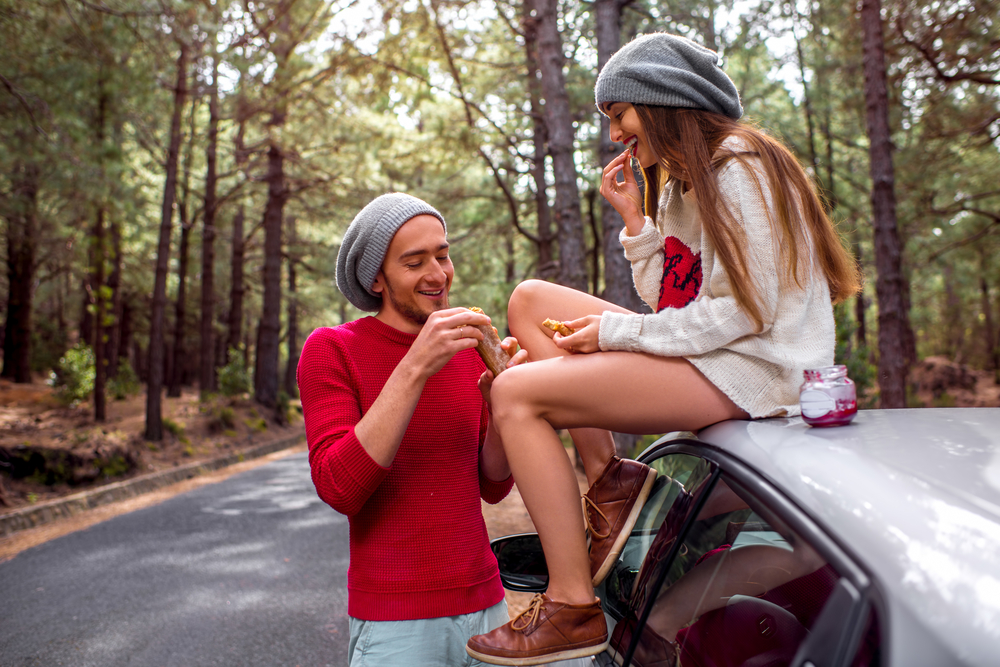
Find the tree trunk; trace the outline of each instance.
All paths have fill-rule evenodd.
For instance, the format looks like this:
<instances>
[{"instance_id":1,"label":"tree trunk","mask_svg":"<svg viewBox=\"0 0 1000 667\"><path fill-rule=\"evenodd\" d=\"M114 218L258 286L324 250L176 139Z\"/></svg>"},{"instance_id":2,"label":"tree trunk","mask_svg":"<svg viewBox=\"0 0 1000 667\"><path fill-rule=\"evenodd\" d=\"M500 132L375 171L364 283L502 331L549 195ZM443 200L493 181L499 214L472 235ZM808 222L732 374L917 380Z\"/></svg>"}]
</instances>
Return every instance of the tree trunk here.
<instances>
[{"instance_id":1,"label":"tree trunk","mask_svg":"<svg viewBox=\"0 0 1000 667\"><path fill-rule=\"evenodd\" d=\"M112 262L112 269L107 283L111 296L111 326L108 332L108 340L106 346L106 352L108 376L112 378L117 375L122 347L122 320L123 312L121 283L122 265L121 224L113 218L110 223L111 246L113 255Z\"/></svg>"},{"instance_id":2,"label":"tree trunk","mask_svg":"<svg viewBox=\"0 0 1000 667\"><path fill-rule=\"evenodd\" d=\"M984 273L980 273L980 280L981 306L984 317L984 340L987 364L987 368L995 374L1000 365L998 357L998 352L996 340L996 332L994 328L992 312L989 296L989 286Z\"/></svg>"},{"instance_id":3,"label":"tree trunk","mask_svg":"<svg viewBox=\"0 0 1000 667\"><path fill-rule=\"evenodd\" d=\"M984 339L987 362L987 367L993 372L994 378L1000 377L1000 348L997 341L997 332L994 326L993 310L990 298L990 291L987 279L989 267L989 256L986 251L984 244L979 244L980 262L980 284L981 306L984 318Z\"/></svg>"},{"instance_id":4,"label":"tree trunk","mask_svg":"<svg viewBox=\"0 0 1000 667\"><path fill-rule=\"evenodd\" d=\"M288 222L288 241L287 245L288 263L288 294L287 317L287 363L284 381L284 389L287 395L293 398L298 395L297 388L296 374L299 357L299 351L297 341L297 311L296 288L296 264L298 260L296 228L294 216L290 216Z\"/></svg>"},{"instance_id":5,"label":"tree trunk","mask_svg":"<svg viewBox=\"0 0 1000 667\"><path fill-rule=\"evenodd\" d=\"M181 219L181 237L179 249L178 278L178 289L175 307L175 323L171 371L167 393L168 397L176 398L181 396L181 388L185 367L186 287L186 281L188 269L190 236L193 224L186 220L185 208L182 204L179 208Z\"/></svg>"},{"instance_id":6,"label":"tree trunk","mask_svg":"<svg viewBox=\"0 0 1000 667\"><path fill-rule=\"evenodd\" d=\"M856 343L859 350L867 347L867 325L866 310L868 305L863 289L856 295L854 304L855 306L856 334ZM860 242L855 242L854 247L854 256L859 266L863 266L862 253Z\"/></svg>"},{"instance_id":7,"label":"tree trunk","mask_svg":"<svg viewBox=\"0 0 1000 667\"><path fill-rule=\"evenodd\" d=\"M603 237L605 283L602 298L636 312L649 312L634 287L630 262L625 257L619 238L619 234L624 225L622 218L610 203L601 197L601 217ZM599 0L595 3L598 63L598 71L602 70L608 59L620 48L621 10L632 0ZM599 114L601 126L598 147L598 161L602 170L625 147L610 140L610 120L603 114Z\"/></svg>"},{"instance_id":8,"label":"tree trunk","mask_svg":"<svg viewBox=\"0 0 1000 667\"><path fill-rule=\"evenodd\" d=\"M92 348L94 356L95 369L93 393L95 422L104 422L106 418L106 394L105 390L107 377L106 358L106 348L104 338L106 301L102 289L104 281L104 227L105 207L104 202L99 202L92 234L93 255L94 261L91 270L95 309L94 316L94 340Z\"/></svg>"},{"instance_id":9,"label":"tree trunk","mask_svg":"<svg viewBox=\"0 0 1000 667\"><path fill-rule=\"evenodd\" d=\"M91 284L95 306L94 317L94 338L92 347L95 365L93 394L95 422L100 423L106 421L106 394L105 390L107 377L105 333L105 324L106 300L104 292L105 270L105 227L104 223L106 212L105 192L103 186L98 194L101 199L98 203L91 240L92 246ZM103 162L107 108L110 100L104 84L104 71L102 67L98 84L98 111L96 119L96 140L99 158L98 170L103 182L105 173Z\"/></svg>"},{"instance_id":10,"label":"tree trunk","mask_svg":"<svg viewBox=\"0 0 1000 667\"><path fill-rule=\"evenodd\" d=\"M7 220L7 256L8 300L3 344L4 360L1 376L17 383L31 383L30 365L33 297L32 289L36 264L38 224L37 219L37 203L40 173L36 165L20 163L15 165L11 178L10 210L4 213Z\"/></svg>"},{"instance_id":11,"label":"tree trunk","mask_svg":"<svg viewBox=\"0 0 1000 667\"><path fill-rule=\"evenodd\" d=\"M536 0L525 0L523 4L522 28L525 42L528 87L533 131L533 145L534 153L531 171L535 187L535 203L537 223L537 248L538 258L535 276L543 280L557 277L558 265L555 260L553 244L554 236L552 229L551 211L548 200L545 163L547 154L548 133L542 106L542 92L539 80L538 31L538 18L532 15Z\"/></svg>"},{"instance_id":12,"label":"tree trunk","mask_svg":"<svg viewBox=\"0 0 1000 667\"><path fill-rule=\"evenodd\" d=\"M228 323L227 362L231 361L229 350L239 350L241 346L242 332L244 284L244 211L241 204L237 209L232 223L231 276L230 305Z\"/></svg>"},{"instance_id":13,"label":"tree trunk","mask_svg":"<svg viewBox=\"0 0 1000 667\"><path fill-rule=\"evenodd\" d=\"M137 377L141 377L141 357L135 354L133 346L132 316L133 310L131 303L122 294L120 313L120 322L119 329L120 335L118 347L119 353L119 360L124 355L126 362L130 364Z\"/></svg>"},{"instance_id":14,"label":"tree trunk","mask_svg":"<svg viewBox=\"0 0 1000 667\"><path fill-rule=\"evenodd\" d=\"M81 309L79 326L80 336L80 342L92 346L94 342L94 316L91 308L94 304L94 299L95 291L92 285L92 276L90 271L85 271L81 281ZM93 265L93 248L87 247L87 257L88 267ZM84 221L80 221L81 227Z\"/></svg>"},{"instance_id":15,"label":"tree trunk","mask_svg":"<svg viewBox=\"0 0 1000 667\"><path fill-rule=\"evenodd\" d=\"M166 164L166 173L157 256L150 329L145 438L150 441L162 441L163 435L161 394L163 382L164 326L166 303L166 283L168 268L172 213L176 193L178 162L181 139L181 116L186 97L187 45L181 43L177 67L177 74L171 123L169 146Z\"/></svg>"},{"instance_id":16,"label":"tree trunk","mask_svg":"<svg viewBox=\"0 0 1000 667\"><path fill-rule=\"evenodd\" d=\"M945 354L957 363L964 363L964 333L965 327L962 316L963 309L962 300L957 291L954 267L945 257L939 260L941 267L941 277L944 289L945 301L942 316L942 329L945 340Z\"/></svg>"},{"instance_id":17,"label":"tree trunk","mask_svg":"<svg viewBox=\"0 0 1000 667\"><path fill-rule=\"evenodd\" d=\"M908 370L906 347L906 332L909 328L905 303L901 256L902 251L897 228L891 139L888 118L888 97L880 0L862 0L861 9L867 126L872 184L871 200L874 223L875 258L877 275L876 288L878 302L879 348L878 376L881 408L902 408L906 406L905 392Z\"/></svg>"},{"instance_id":18,"label":"tree trunk","mask_svg":"<svg viewBox=\"0 0 1000 667\"><path fill-rule=\"evenodd\" d=\"M265 237L264 241L263 304L258 338L255 380L255 400L266 407L276 407L279 381L280 325L281 293L280 281L281 273L281 239L283 208L289 196L284 171L284 155L276 137L278 129L284 124L284 111L273 113L270 125L275 129L275 137L271 140L268 155L268 170L265 179L268 184L268 196L263 221Z\"/></svg>"},{"instance_id":19,"label":"tree trunk","mask_svg":"<svg viewBox=\"0 0 1000 667\"><path fill-rule=\"evenodd\" d=\"M219 58L213 48L212 71L212 84L210 90L208 140L206 151L206 176L204 202L204 224L202 238L201 291L200 362L199 390L202 399L216 387L214 327L214 260L215 220L217 201L217 152L219 112L218 70ZM213 35L212 45L216 40Z\"/></svg>"},{"instance_id":20,"label":"tree trunk","mask_svg":"<svg viewBox=\"0 0 1000 667\"><path fill-rule=\"evenodd\" d=\"M123 264L122 253L122 234L120 214L110 215L109 222L111 269L107 283L110 301L110 310L108 320L109 325L105 352L107 361L106 366L109 378L115 378L117 374L121 355L122 327L122 268ZM114 129L114 143L119 146L123 144L123 121L117 114ZM120 186L116 182L111 185L112 197L117 199L123 196Z\"/></svg>"},{"instance_id":21,"label":"tree trunk","mask_svg":"<svg viewBox=\"0 0 1000 667\"><path fill-rule=\"evenodd\" d=\"M549 153L552 157L555 191L555 210L559 249L559 283L583 291L587 291L587 279L584 237L576 170L574 159L574 144L575 134L563 68L564 57L558 26L558 0L535 0L538 20L538 41L541 82L545 99L545 115L548 132Z\"/></svg>"}]
</instances>

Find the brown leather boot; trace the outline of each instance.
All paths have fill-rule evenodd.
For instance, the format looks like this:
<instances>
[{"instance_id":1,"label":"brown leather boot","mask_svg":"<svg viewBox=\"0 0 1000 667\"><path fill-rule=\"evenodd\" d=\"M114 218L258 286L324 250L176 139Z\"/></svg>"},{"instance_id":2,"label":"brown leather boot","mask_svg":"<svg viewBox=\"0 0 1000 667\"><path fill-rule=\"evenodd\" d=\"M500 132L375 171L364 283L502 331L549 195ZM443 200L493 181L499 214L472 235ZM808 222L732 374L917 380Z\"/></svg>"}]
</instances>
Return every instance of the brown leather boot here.
<instances>
[{"instance_id":1,"label":"brown leather boot","mask_svg":"<svg viewBox=\"0 0 1000 667\"><path fill-rule=\"evenodd\" d=\"M527 609L507 624L487 634L474 636L468 641L467 651L470 656L486 663L502 665L535 665L598 654L608 646L607 624L599 600L589 604L575 605L550 600L545 594L539 593L533 597Z\"/></svg>"},{"instance_id":2,"label":"brown leather boot","mask_svg":"<svg viewBox=\"0 0 1000 667\"><path fill-rule=\"evenodd\" d=\"M591 537L590 555L592 572L592 581L595 588L606 577L628 538L640 511L647 500L656 478L656 471L636 461L613 456L600 476L584 496L585 514Z\"/></svg>"}]
</instances>

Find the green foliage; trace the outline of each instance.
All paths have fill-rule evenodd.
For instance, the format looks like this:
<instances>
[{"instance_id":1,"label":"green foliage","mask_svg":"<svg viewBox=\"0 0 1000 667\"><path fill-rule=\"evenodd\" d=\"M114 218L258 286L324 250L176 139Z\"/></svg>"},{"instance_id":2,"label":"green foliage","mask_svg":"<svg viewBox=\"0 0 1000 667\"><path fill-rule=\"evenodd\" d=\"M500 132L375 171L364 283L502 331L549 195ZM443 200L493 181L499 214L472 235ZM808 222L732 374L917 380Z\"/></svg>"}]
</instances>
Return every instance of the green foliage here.
<instances>
[{"instance_id":1,"label":"green foliage","mask_svg":"<svg viewBox=\"0 0 1000 667\"><path fill-rule=\"evenodd\" d=\"M74 404L89 398L93 392L95 377L95 363L92 349L83 343L79 343L64 354L59 360L57 367L50 377L49 383L56 388L56 394L59 400L67 405Z\"/></svg>"},{"instance_id":2,"label":"green foliage","mask_svg":"<svg viewBox=\"0 0 1000 667\"><path fill-rule=\"evenodd\" d=\"M250 427L253 431L258 432L265 432L268 428L268 424L266 419L262 417L258 417L245 420L246 425Z\"/></svg>"},{"instance_id":3,"label":"green foliage","mask_svg":"<svg viewBox=\"0 0 1000 667\"><path fill-rule=\"evenodd\" d=\"M108 391L116 400L124 400L131 396L137 395L142 390L142 386L137 375L128 361L124 358L120 360L118 370L114 377L109 380L107 385Z\"/></svg>"},{"instance_id":4,"label":"green foliage","mask_svg":"<svg viewBox=\"0 0 1000 667\"><path fill-rule=\"evenodd\" d=\"M218 379L219 389L222 395L229 397L239 396L250 391L250 376L247 370L242 351L230 347L229 354L230 361L219 370Z\"/></svg>"}]
</instances>

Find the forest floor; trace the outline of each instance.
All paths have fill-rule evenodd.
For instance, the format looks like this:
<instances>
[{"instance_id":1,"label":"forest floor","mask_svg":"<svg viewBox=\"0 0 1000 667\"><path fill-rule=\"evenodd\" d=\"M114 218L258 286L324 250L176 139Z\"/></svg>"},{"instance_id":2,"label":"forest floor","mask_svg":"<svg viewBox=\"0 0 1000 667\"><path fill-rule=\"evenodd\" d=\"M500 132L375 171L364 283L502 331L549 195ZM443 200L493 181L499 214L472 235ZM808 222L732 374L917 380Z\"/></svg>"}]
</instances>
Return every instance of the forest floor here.
<instances>
[{"instance_id":1,"label":"forest floor","mask_svg":"<svg viewBox=\"0 0 1000 667\"><path fill-rule=\"evenodd\" d=\"M293 406L288 424L277 423L273 410L267 410L256 404L247 396L232 398L217 396L205 402L200 402L197 390L185 388L178 398L163 398L164 438L156 443L144 441L146 400L144 393L121 400L107 399L105 423L95 423L92 402L69 407L60 403L51 387L41 381L30 384L16 384L0 379L0 466L6 461L0 483L0 514L30 505L59 498L140 475L207 460L303 432L302 417Z\"/></svg>"}]
</instances>

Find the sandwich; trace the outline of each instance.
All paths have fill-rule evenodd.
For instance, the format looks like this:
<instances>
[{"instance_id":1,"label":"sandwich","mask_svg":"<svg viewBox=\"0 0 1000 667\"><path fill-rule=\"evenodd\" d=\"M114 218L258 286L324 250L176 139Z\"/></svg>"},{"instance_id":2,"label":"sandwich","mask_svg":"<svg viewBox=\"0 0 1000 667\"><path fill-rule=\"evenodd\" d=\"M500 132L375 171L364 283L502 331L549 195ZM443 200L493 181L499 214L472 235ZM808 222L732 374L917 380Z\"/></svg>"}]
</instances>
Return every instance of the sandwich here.
<instances>
[{"instance_id":1,"label":"sandwich","mask_svg":"<svg viewBox=\"0 0 1000 667\"><path fill-rule=\"evenodd\" d=\"M478 329L483 335L483 340L478 343L476 350L489 370L497 377L506 367L511 357L503 350L497 330L490 325L467 325ZM478 313L485 312L476 306L468 309Z\"/></svg>"}]
</instances>

